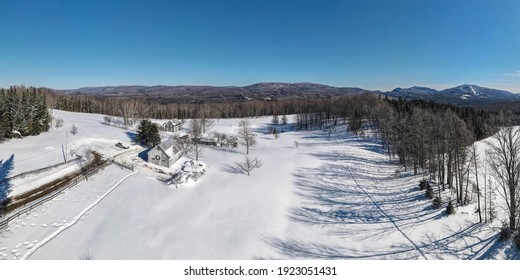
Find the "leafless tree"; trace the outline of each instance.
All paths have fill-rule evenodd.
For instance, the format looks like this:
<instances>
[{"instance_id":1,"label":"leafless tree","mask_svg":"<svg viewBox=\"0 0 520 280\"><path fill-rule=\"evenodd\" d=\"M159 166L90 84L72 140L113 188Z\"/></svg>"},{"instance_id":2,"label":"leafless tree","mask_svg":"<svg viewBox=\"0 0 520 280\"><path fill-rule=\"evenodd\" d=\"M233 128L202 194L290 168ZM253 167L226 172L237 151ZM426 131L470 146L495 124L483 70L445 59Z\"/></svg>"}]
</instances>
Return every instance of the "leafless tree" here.
<instances>
[{"instance_id":1,"label":"leafless tree","mask_svg":"<svg viewBox=\"0 0 520 280\"><path fill-rule=\"evenodd\" d=\"M112 117L110 116L104 116L103 119L105 124L110 125L112 121Z\"/></svg>"},{"instance_id":2,"label":"leafless tree","mask_svg":"<svg viewBox=\"0 0 520 280\"><path fill-rule=\"evenodd\" d=\"M88 150L85 150L82 156L82 160L79 161L81 169L81 173L85 178L88 182L88 178L91 167L91 163L94 157L93 151L90 149L86 149Z\"/></svg>"},{"instance_id":3,"label":"leafless tree","mask_svg":"<svg viewBox=\"0 0 520 280\"><path fill-rule=\"evenodd\" d=\"M208 118L205 117L201 119L202 133L204 134L212 128L215 120Z\"/></svg>"},{"instance_id":4,"label":"leafless tree","mask_svg":"<svg viewBox=\"0 0 520 280\"><path fill-rule=\"evenodd\" d=\"M123 119L123 124L125 127L132 124L133 123L133 119L135 118L139 108L139 104L137 100L128 100L124 101L119 102L119 112Z\"/></svg>"},{"instance_id":5,"label":"leafless tree","mask_svg":"<svg viewBox=\"0 0 520 280\"><path fill-rule=\"evenodd\" d=\"M195 139L199 139L202 137L203 131L203 121L200 119L191 119L189 123L188 130L190 134L191 138Z\"/></svg>"},{"instance_id":6,"label":"leafless tree","mask_svg":"<svg viewBox=\"0 0 520 280\"><path fill-rule=\"evenodd\" d=\"M288 121L288 119L286 115L283 115L281 119L282 126L283 124L284 126L287 125Z\"/></svg>"},{"instance_id":7,"label":"leafless tree","mask_svg":"<svg viewBox=\"0 0 520 280\"><path fill-rule=\"evenodd\" d=\"M198 161L200 156L202 156L204 149L204 145L200 144L198 139L194 139L191 141L189 141L189 151L195 159L196 160Z\"/></svg>"},{"instance_id":8,"label":"leafless tree","mask_svg":"<svg viewBox=\"0 0 520 280\"><path fill-rule=\"evenodd\" d=\"M251 171L256 168L260 168L263 164L263 162L257 158L256 157L252 159L247 155L246 155L244 159L244 161L238 162L240 161L235 162L236 167L243 173L247 175L248 176L250 176Z\"/></svg>"},{"instance_id":9,"label":"leafless tree","mask_svg":"<svg viewBox=\"0 0 520 280\"><path fill-rule=\"evenodd\" d=\"M70 146L68 148L67 146L67 151L71 159L74 158L74 157L76 153L76 149L74 147Z\"/></svg>"},{"instance_id":10,"label":"leafless tree","mask_svg":"<svg viewBox=\"0 0 520 280\"><path fill-rule=\"evenodd\" d=\"M57 117L59 118L56 118L55 123L55 128L57 129L63 126L64 121L63 120L61 117Z\"/></svg>"},{"instance_id":11,"label":"leafless tree","mask_svg":"<svg viewBox=\"0 0 520 280\"><path fill-rule=\"evenodd\" d=\"M78 131L78 128L73 124L71 128L71 131L70 131L72 135L76 135Z\"/></svg>"},{"instance_id":12,"label":"leafless tree","mask_svg":"<svg viewBox=\"0 0 520 280\"><path fill-rule=\"evenodd\" d=\"M509 228L514 231L517 226L518 207L520 171L520 128L511 125L511 121L507 121L504 126L493 136L493 141L489 141L490 150L489 157L489 165L493 176L500 189L500 193L504 198L507 209L509 213ZM510 120L510 117L500 116Z\"/></svg>"},{"instance_id":13,"label":"leafless tree","mask_svg":"<svg viewBox=\"0 0 520 280\"><path fill-rule=\"evenodd\" d=\"M239 131L238 131L240 142L246 146L246 154L249 154L249 148L256 145L256 135L252 132L251 125L249 121L244 119L240 121L239 126Z\"/></svg>"}]
</instances>

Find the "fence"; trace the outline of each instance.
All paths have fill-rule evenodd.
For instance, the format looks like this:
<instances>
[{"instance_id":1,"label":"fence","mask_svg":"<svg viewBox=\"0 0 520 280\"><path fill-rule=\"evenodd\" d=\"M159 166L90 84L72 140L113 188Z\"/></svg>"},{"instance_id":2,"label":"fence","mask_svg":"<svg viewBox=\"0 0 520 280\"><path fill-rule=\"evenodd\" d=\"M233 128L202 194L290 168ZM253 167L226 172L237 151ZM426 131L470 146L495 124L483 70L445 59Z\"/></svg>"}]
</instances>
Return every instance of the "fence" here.
<instances>
[{"instance_id":1,"label":"fence","mask_svg":"<svg viewBox=\"0 0 520 280\"><path fill-rule=\"evenodd\" d=\"M113 162L107 161L91 170L88 174L80 174L67 184L62 187L57 189L49 194L41 198L31 201L17 209L15 214L15 210L9 211L1 222L0 220L0 229L6 227L9 222L18 218L22 215L31 211L35 208L40 206L45 203L53 199L62 193L64 189L69 189L76 186L86 178L92 175Z\"/></svg>"},{"instance_id":2,"label":"fence","mask_svg":"<svg viewBox=\"0 0 520 280\"><path fill-rule=\"evenodd\" d=\"M17 178L23 177L32 174L37 174L60 166L70 164L79 160L81 160L79 158L75 158L66 162L60 163L42 168L26 172L21 173L6 179L0 180L0 183L13 180Z\"/></svg>"}]
</instances>

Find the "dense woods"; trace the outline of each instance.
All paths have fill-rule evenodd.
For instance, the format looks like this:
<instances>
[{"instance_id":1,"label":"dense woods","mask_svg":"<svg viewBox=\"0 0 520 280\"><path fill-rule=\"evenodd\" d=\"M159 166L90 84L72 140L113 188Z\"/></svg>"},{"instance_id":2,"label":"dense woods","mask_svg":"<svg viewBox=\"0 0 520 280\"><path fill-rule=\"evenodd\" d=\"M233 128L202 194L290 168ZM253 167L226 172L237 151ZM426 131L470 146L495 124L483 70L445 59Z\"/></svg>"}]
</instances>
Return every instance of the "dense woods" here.
<instances>
[{"instance_id":1,"label":"dense woods","mask_svg":"<svg viewBox=\"0 0 520 280\"><path fill-rule=\"evenodd\" d=\"M30 135L37 135L49 129L49 124L51 120L48 112L47 103L47 99L45 90L29 87L14 86L7 89L0 89L0 141L5 138L20 137Z\"/></svg>"}]
</instances>

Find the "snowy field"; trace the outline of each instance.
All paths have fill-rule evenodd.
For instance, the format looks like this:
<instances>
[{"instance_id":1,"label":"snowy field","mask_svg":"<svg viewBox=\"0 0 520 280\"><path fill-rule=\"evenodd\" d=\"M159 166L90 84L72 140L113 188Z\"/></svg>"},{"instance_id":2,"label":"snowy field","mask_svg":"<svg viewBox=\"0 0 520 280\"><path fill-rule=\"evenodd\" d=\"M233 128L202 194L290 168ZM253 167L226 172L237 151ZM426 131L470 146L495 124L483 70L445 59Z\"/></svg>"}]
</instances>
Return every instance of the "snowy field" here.
<instances>
[{"instance_id":1,"label":"snowy field","mask_svg":"<svg viewBox=\"0 0 520 280\"><path fill-rule=\"evenodd\" d=\"M423 176L412 176L404 172L396 176L397 165L390 163L377 142L348 134L343 127L330 137L324 131L286 131L277 139L266 133L271 117L250 119L259 142L249 154L263 160L263 167L252 171L251 176L238 173L233 163L244 158L245 147L233 148L206 147L200 159L207 164L207 171L197 182L178 188L165 185L140 166L135 172L112 165L89 179L10 224L8 231L0 237L0 259L79 259L83 258L104 259L518 259L518 254L510 245L497 242L498 221L490 225L477 224L476 204L457 209L456 215L446 216L443 209L434 210L417 185ZM133 132L100 124L103 116L54 111L65 120L64 127L38 136L8 142L0 145L0 158L5 160L14 154L14 174L62 162L61 146L65 140L65 131L74 123L80 132L68 139L79 149L95 148L110 157L120 152L113 147L119 140L128 145ZM216 120L212 130L232 134L238 131L238 119ZM33 155L39 159L28 161Z\"/></svg>"}]
</instances>

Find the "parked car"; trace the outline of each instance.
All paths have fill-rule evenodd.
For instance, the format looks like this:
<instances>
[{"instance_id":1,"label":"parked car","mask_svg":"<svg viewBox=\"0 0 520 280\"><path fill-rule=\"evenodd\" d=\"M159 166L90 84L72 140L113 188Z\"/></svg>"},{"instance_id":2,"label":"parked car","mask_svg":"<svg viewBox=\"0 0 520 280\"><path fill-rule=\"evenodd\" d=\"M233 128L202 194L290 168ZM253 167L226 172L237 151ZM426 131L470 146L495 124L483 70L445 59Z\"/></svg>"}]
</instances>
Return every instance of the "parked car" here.
<instances>
[{"instance_id":1,"label":"parked car","mask_svg":"<svg viewBox=\"0 0 520 280\"><path fill-rule=\"evenodd\" d=\"M128 146L124 146L121 142L117 142L119 143L115 144L116 147L124 149L128 149L129 147Z\"/></svg>"}]
</instances>

